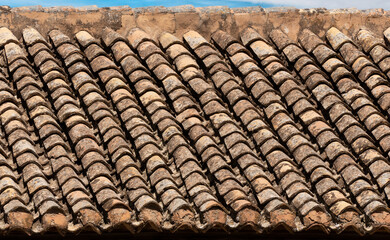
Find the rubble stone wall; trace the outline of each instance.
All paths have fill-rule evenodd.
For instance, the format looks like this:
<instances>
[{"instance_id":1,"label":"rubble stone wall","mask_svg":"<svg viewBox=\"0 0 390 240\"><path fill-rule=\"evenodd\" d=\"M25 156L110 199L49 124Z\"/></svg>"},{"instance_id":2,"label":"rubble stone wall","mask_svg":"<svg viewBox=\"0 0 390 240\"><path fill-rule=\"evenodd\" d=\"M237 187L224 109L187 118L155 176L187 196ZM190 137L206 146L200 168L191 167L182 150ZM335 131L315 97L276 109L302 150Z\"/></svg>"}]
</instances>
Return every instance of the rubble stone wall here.
<instances>
[{"instance_id":1,"label":"rubble stone wall","mask_svg":"<svg viewBox=\"0 0 390 240\"><path fill-rule=\"evenodd\" d=\"M132 28L137 26L149 33L154 37L158 36L163 30L178 36L189 30L195 30L208 38L216 29L221 29L235 36L244 28L251 26L265 35L272 29L279 28L291 38L296 39L297 33L302 29L307 28L322 37L329 28L333 26L350 36L354 36L356 32L365 27L381 35L384 30L390 26L390 11L385 11L381 9L360 10L354 9L346 9L328 10L323 8L311 9L299 9L287 7L267 8L256 7L236 8L230 8L221 6L197 8L190 5L174 7L157 7L131 8L127 6L100 8L96 6L89 6L77 8L71 7L56 7L44 8L40 6L12 8L5 6L0 6L0 26L5 26L9 28L20 37L21 30L28 25L37 29L44 34L55 27L70 35L81 30L86 30L98 37L103 27L108 26L124 35Z\"/></svg>"}]
</instances>

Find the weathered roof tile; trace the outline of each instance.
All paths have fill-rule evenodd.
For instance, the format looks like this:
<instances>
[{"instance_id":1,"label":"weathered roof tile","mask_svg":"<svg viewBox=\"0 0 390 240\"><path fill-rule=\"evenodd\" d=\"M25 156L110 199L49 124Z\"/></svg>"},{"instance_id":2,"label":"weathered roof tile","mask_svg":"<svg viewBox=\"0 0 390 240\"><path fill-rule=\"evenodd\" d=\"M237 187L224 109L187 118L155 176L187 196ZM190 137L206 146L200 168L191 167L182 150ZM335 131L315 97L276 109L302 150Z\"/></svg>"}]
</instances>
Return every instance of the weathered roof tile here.
<instances>
[{"instance_id":1,"label":"weathered roof tile","mask_svg":"<svg viewBox=\"0 0 390 240\"><path fill-rule=\"evenodd\" d=\"M386 42L367 30L359 30L355 36L348 36L333 26L325 34L329 44L308 29L301 30L298 35L299 44L280 29L272 29L261 36L254 28L245 28L238 39L221 30L214 31L210 41L194 30L173 34L162 31L158 39L139 28L130 29L126 37L109 28L102 29L101 40L84 29L69 37L58 30L51 30L46 37L30 26L22 31L22 41L18 40L8 28L2 27L0 31L0 206L4 213L0 217L6 224L6 231L20 230L30 234L56 230L61 234L85 231L105 232L109 229L128 230L134 233L141 231L188 232L246 231L259 233L283 228L289 232L317 230L339 233L352 230L361 235L390 229L390 212L388 203L390 199L390 86L386 78L390 75L390 52ZM219 12L226 14L240 13L243 9L182 7L180 11L175 8L152 8L134 10L138 15L142 12L212 14ZM389 34L387 29L384 33L386 41Z\"/></svg>"}]
</instances>

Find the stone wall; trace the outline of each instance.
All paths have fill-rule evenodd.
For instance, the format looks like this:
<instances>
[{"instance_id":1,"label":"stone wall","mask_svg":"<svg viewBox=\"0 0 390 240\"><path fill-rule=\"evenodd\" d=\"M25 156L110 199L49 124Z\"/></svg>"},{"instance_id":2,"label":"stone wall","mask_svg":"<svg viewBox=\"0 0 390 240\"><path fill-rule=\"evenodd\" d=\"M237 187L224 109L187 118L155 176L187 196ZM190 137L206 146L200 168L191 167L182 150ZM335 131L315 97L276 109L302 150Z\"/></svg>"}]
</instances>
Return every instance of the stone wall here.
<instances>
[{"instance_id":1,"label":"stone wall","mask_svg":"<svg viewBox=\"0 0 390 240\"><path fill-rule=\"evenodd\" d=\"M98 37L103 27L108 26L123 34L127 33L133 27L140 27L155 37L163 31L167 31L179 36L190 29L198 31L205 37L209 37L211 33L218 29L224 30L235 36L244 28L251 26L264 35L273 28L280 28L294 40L301 29L308 28L322 37L328 28L334 26L350 36L354 36L357 31L362 28L367 28L376 33L381 35L384 30L390 26L390 12L382 9L373 9L360 11L356 9L344 9L330 10L322 9L270 8L252 7L242 8L212 7L196 8L190 5L175 7L157 7L131 8L127 6L104 8L99 8L95 6L88 6L79 8L69 7L56 7L44 8L40 6L13 8L5 6L0 6L0 25L8 27L19 37L22 29L27 26L35 27L43 34L54 28L59 29L70 35L80 30L87 30Z\"/></svg>"}]
</instances>

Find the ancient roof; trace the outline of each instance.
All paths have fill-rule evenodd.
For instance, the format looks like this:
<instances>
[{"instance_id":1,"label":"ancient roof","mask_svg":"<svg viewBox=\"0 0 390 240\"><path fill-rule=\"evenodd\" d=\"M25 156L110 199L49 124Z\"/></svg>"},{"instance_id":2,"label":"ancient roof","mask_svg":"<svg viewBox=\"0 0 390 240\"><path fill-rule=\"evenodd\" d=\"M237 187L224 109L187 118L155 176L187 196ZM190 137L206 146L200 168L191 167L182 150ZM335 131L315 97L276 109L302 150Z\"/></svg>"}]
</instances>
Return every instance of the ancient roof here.
<instances>
[{"instance_id":1,"label":"ancient roof","mask_svg":"<svg viewBox=\"0 0 390 240\"><path fill-rule=\"evenodd\" d=\"M390 231L390 50L390 27L380 35L365 27L352 36L330 25L321 37L308 28L299 29L295 39L288 35L285 28L274 28L262 33L249 25L234 34L221 30L210 32L210 39L189 28L181 34L162 31L152 36L141 28L129 28L125 35L106 26L97 36L86 29L70 35L56 27L45 33L27 25L18 33L6 27L0 28L0 233L11 234L22 232L33 235L54 232L65 235L87 232L166 233L252 233L258 235L282 231L291 233L312 232L365 235Z\"/></svg>"}]
</instances>

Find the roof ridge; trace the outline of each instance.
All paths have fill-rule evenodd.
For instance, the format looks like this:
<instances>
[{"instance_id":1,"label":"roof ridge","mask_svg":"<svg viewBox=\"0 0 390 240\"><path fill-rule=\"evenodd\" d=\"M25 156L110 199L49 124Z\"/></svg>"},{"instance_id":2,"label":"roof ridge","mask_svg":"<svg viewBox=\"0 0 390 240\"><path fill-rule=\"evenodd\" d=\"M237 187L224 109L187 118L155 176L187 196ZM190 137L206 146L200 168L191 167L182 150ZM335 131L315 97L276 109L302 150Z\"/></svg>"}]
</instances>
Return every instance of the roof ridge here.
<instances>
[{"instance_id":1,"label":"roof ridge","mask_svg":"<svg viewBox=\"0 0 390 240\"><path fill-rule=\"evenodd\" d=\"M386 11L382 8L360 9L354 7L346 8L328 9L324 7L312 8L298 8L290 6L264 8L260 6L238 7L231 8L227 6L217 6L195 7L192 5L189 4L185 5L181 5L168 7L160 6L150 6L133 8L127 5L114 6L108 7L99 7L96 5L87 5L78 7L70 6L62 6L44 7L41 5L37 5L17 7L12 7L5 5L0 6L0 12L60 12L58 11L66 12L82 12L107 10L114 11L121 11L132 10L135 14L152 13L170 13L191 12L208 13L212 12L219 13L235 13L237 12L242 13L263 12L267 13L284 12L298 12L302 14L309 13L329 13L333 14L342 13L355 14L353 13L372 14L382 14Z\"/></svg>"}]
</instances>

